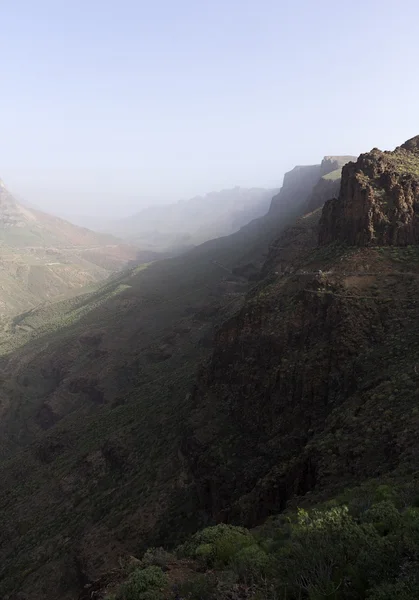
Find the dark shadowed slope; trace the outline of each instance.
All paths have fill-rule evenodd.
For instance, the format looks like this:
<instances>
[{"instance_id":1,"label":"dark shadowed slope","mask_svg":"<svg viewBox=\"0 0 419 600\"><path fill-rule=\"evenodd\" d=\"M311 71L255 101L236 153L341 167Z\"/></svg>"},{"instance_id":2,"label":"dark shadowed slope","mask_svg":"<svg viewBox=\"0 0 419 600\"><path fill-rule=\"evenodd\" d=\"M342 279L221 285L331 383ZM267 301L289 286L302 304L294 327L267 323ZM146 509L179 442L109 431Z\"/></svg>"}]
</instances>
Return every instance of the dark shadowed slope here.
<instances>
[{"instance_id":1,"label":"dark shadowed slope","mask_svg":"<svg viewBox=\"0 0 419 600\"><path fill-rule=\"evenodd\" d=\"M405 242L415 240L417 199L415 156L417 137L389 156L373 150L364 168L363 158L345 168L339 199L301 217L273 242L262 272L266 276L249 291L244 304L217 328L213 352L201 368L190 396L185 397L187 418L177 454L182 466L177 479L185 493L172 500L170 510L154 524L151 542L176 542L176 534L196 517L220 524L197 532L171 555L152 548L137 563L125 555L130 568L108 572L79 595L84 600L91 589L100 595L115 591L117 599L128 599L130 590L144 589L158 599L174 597L222 599L259 597L271 600L332 599L337 600L416 600L419 595L418 441L419 333L419 245ZM369 227L364 228L365 219L355 215L367 215Z\"/></svg>"},{"instance_id":2,"label":"dark shadowed slope","mask_svg":"<svg viewBox=\"0 0 419 600\"><path fill-rule=\"evenodd\" d=\"M327 493L375 477L409 478L415 471L419 453L416 428L419 346L419 247L415 244L405 246L406 234L413 243L416 219L411 209L419 196L416 187L415 147L411 142L392 153L371 152L345 167L339 199L328 202L323 209L319 233L322 246L317 246L319 210L302 218L273 244L265 266L266 279L248 297L244 307L217 331L214 354L200 375L193 396L195 407L189 422L190 431L182 449L188 459L202 504L214 519L255 525L271 514L282 510L294 496L315 492ZM356 214L375 216L370 206L377 193L383 237L376 237L374 247L365 247L365 236L373 233ZM393 227L392 246L388 246L387 227ZM403 207L410 220L398 218ZM402 206L401 195L411 199Z\"/></svg>"},{"instance_id":3,"label":"dark shadowed slope","mask_svg":"<svg viewBox=\"0 0 419 600\"><path fill-rule=\"evenodd\" d=\"M266 376L254 377L262 361L270 378L270 350L265 341L265 315L259 303L266 297L271 335L281 338L288 316L280 320L278 308L289 299L292 306L293 285L286 275L265 293L265 283L256 279L269 245L287 223L292 222L294 207L291 181L283 183L284 213L278 218L272 215L256 220L231 236L210 241L182 256L117 275L97 292L30 311L5 324L3 335L0 386L1 434L0 507L3 517L3 534L0 546L0 590L4 595L23 591L29 600L75 598L86 583L118 564L118 558L128 552L137 553L149 543L174 543L214 517L247 514L240 507L243 496L257 489L255 480L273 466L278 450L272 440L262 450L248 438L248 417L260 425L260 435L265 439L263 409L256 416L250 404L260 398L253 388L270 390ZM279 268L273 253L288 248L280 270L293 269L297 258L315 247L316 214L284 233L279 243L272 244L266 268L270 278ZM222 341L234 318L248 331L247 342L229 355L229 343L235 343L233 334ZM235 421L229 421L228 409L235 415L237 398L249 399L241 408L244 436L237 431ZM210 483L204 465L214 466L212 452L224 451L221 471L214 467ZM231 371L231 403L218 391ZM236 492L232 493L230 461L237 466ZM300 186L305 202L314 186L311 180ZM211 362L200 373L194 393L197 367L209 358ZM240 454L249 462L249 475L241 471ZM225 344L225 361L216 358ZM254 266L249 284L248 263ZM211 452L206 442L214 439ZM261 504L260 518L267 507ZM216 344L212 359L214 332ZM294 238L299 249L292 249Z\"/></svg>"}]
</instances>

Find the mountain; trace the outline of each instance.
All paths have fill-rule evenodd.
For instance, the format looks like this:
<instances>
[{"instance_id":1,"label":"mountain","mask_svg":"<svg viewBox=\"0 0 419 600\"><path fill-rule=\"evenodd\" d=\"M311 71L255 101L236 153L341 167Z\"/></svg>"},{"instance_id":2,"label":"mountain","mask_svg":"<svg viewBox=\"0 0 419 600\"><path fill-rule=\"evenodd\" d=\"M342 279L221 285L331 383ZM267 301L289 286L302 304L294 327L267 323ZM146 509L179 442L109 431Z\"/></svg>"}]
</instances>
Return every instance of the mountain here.
<instances>
[{"instance_id":1,"label":"mountain","mask_svg":"<svg viewBox=\"0 0 419 600\"><path fill-rule=\"evenodd\" d=\"M101 281L130 261L137 259L138 251L133 247L123 243L109 235L98 234L19 203L8 191L3 182L0 181L0 315L20 312L65 293L75 291L83 286Z\"/></svg>"},{"instance_id":2,"label":"mountain","mask_svg":"<svg viewBox=\"0 0 419 600\"><path fill-rule=\"evenodd\" d=\"M391 152L383 152L375 148L369 153L361 155L357 161L343 168L342 183L339 198L332 199L326 205L321 225L320 240L322 244L337 241L364 246L373 245L383 245L406 246L419 243L418 199L419 195L419 135Z\"/></svg>"},{"instance_id":3,"label":"mountain","mask_svg":"<svg viewBox=\"0 0 419 600\"><path fill-rule=\"evenodd\" d=\"M418 138L414 138L393 152L373 151L344 166L339 197L327 201L323 208L303 216L273 244L264 268L266 279L249 295L243 308L217 331L213 355L199 377L193 393L195 408L189 420L190 434L184 441L183 452L189 459L202 503L214 519L255 526L269 515L282 511L293 496L350 486L386 474L401 477L413 469L419 450L414 432L416 425L412 416L416 403L419 318L415 297L419 291L419 252L415 208L419 199Z\"/></svg>"},{"instance_id":4,"label":"mountain","mask_svg":"<svg viewBox=\"0 0 419 600\"><path fill-rule=\"evenodd\" d=\"M165 540L167 549L138 547L139 560L125 554L126 566L107 572L84 588L80 598L87 598L90 590L102 597L130 598L142 593L158 597L212 598L327 599L413 600L419 597L418 418L419 313L416 299L419 291L419 245L405 242L415 240L418 172L415 165L416 137L390 155L372 151L366 164L362 158L344 168L339 198L328 201L324 207L303 215L274 241L262 271L264 277L250 290L240 308L216 329L213 352L201 366L189 396L188 415L178 454L181 465L177 483L188 491L169 508L159 537L150 539L151 544ZM207 526L190 536L177 548L174 532L186 528L184 520L199 514Z\"/></svg>"},{"instance_id":5,"label":"mountain","mask_svg":"<svg viewBox=\"0 0 419 600\"><path fill-rule=\"evenodd\" d=\"M270 213L274 214L279 211L284 211L291 205L295 213L306 210L310 212L322 206L326 200L333 197L339 190L342 167L347 163L357 158L350 156L325 156L320 164L308 166L297 166L291 171L285 175L283 188L280 190L279 194L272 199Z\"/></svg>"},{"instance_id":6,"label":"mountain","mask_svg":"<svg viewBox=\"0 0 419 600\"><path fill-rule=\"evenodd\" d=\"M140 212L128 218L114 222L106 228L116 235L142 247L157 250L163 250L192 247L208 240L231 234L254 219L262 216L267 212L274 190L254 188L249 189L237 187L236 188L210 193L204 196L199 196L173 204L154 206L144 209Z\"/></svg>"},{"instance_id":7,"label":"mountain","mask_svg":"<svg viewBox=\"0 0 419 600\"><path fill-rule=\"evenodd\" d=\"M323 159L320 168L320 178L314 187L307 202L307 211L309 212L321 207L328 200L338 195L340 188L342 169L344 165L352 161L356 161L357 157L349 156L340 157L332 156L328 156Z\"/></svg>"},{"instance_id":8,"label":"mountain","mask_svg":"<svg viewBox=\"0 0 419 600\"><path fill-rule=\"evenodd\" d=\"M333 598L337 599L415 597L406 593L417 561L417 434L418 292L419 246L345 244L339 232L350 231L358 195L348 196L343 190L354 190L358 179L351 162L344 169L339 198L307 213L310 199L331 165L295 169L275 196L267 215L251 222L232 235L209 241L180 256L118 273L95 292L44 306L13 317L4 324L0 349L0 510L3 518L0 546L0 594L37 600L107 597L113 590L123 600L153 589L153 598L176 597L159 570L142 571L164 565L169 583L177 585L192 577L195 585L180 597L237 598ZM337 229L329 218L330 204L347 204ZM156 547L138 561L148 546L177 547L175 560Z\"/></svg>"}]
</instances>

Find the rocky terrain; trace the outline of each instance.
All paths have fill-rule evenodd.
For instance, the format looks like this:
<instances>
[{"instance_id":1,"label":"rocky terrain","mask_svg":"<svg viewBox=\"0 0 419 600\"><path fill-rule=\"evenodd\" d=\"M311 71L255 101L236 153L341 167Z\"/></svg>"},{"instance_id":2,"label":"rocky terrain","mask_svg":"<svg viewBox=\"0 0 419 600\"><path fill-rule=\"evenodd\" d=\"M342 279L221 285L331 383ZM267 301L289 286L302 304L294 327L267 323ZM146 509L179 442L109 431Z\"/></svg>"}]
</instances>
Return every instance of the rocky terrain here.
<instances>
[{"instance_id":1,"label":"rocky terrain","mask_svg":"<svg viewBox=\"0 0 419 600\"><path fill-rule=\"evenodd\" d=\"M61 219L22 205L9 193L3 182L0 183L0 315L16 314L38 305L39 303L101 281L130 262L141 258L139 251L134 247L123 243L109 235L98 234L83 228L77 227Z\"/></svg>"},{"instance_id":2,"label":"rocky terrain","mask_svg":"<svg viewBox=\"0 0 419 600\"><path fill-rule=\"evenodd\" d=\"M339 197L327 202L322 218L320 233L320 243L325 244L335 241L339 241L354 245L366 246L373 245L384 245L405 246L417 244L419 239L418 212L419 190L419 138L415 137L391 152L383 152L377 149L360 156L356 163L349 163L343 170Z\"/></svg>"},{"instance_id":3,"label":"rocky terrain","mask_svg":"<svg viewBox=\"0 0 419 600\"><path fill-rule=\"evenodd\" d=\"M8 322L2 337L0 371L0 456L2 536L0 543L0 594L34 600L115 597L119 600L177 598L183 598L351 599L417 598L418 517L417 511L419 312L419 245L404 242L408 226L415 231L413 199L400 222L401 198L414 198L417 138L390 154L374 150L344 167L339 197L307 213L307 206L326 176L340 170L327 158L323 166L299 168L288 175L267 216L220 240L208 242L183 255L120 273L95 292L23 313ZM353 215L366 214L377 227L369 203L379 184L394 200L380 203L382 214L401 229L391 243L365 243L364 221Z\"/></svg>"},{"instance_id":4,"label":"rocky terrain","mask_svg":"<svg viewBox=\"0 0 419 600\"><path fill-rule=\"evenodd\" d=\"M298 166L285 175L283 187L277 195L273 197L270 208L270 214L285 214L290 210L294 217L303 212L310 212L322 206L325 201L333 197L335 193L339 191L342 167L350 161L356 158L351 156L325 156L320 164L309 166Z\"/></svg>"},{"instance_id":5,"label":"rocky terrain","mask_svg":"<svg viewBox=\"0 0 419 600\"><path fill-rule=\"evenodd\" d=\"M356 157L348 156L344 157L325 157L320 166L321 177L314 186L312 191L308 199L306 207L307 212L313 211L323 206L326 201L337 196L339 194L341 179L342 167L349 162L356 161Z\"/></svg>"}]
</instances>

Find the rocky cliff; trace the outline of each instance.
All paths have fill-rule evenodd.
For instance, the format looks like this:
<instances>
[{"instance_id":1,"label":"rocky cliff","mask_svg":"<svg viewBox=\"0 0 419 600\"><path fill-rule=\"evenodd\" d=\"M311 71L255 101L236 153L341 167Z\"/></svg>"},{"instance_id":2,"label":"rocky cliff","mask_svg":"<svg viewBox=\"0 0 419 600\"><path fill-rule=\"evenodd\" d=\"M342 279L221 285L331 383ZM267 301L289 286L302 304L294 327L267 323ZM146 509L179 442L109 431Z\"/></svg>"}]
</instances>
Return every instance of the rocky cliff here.
<instances>
[{"instance_id":1,"label":"rocky cliff","mask_svg":"<svg viewBox=\"0 0 419 600\"><path fill-rule=\"evenodd\" d=\"M282 189L272 199L269 213L273 216L280 215L286 216L291 215L296 216L302 212L312 211L322 206L326 200L334 196L339 189L341 170L344 165L356 157L348 156L325 156L320 165L298 166L285 174Z\"/></svg>"},{"instance_id":2,"label":"rocky cliff","mask_svg":"<svg viewBox=\"0 0 419 600\"><path fill-rule=\"evenodd\" d=\"M419 359L419 323L416 296L419 291L419 254L413 246L402 250L364 248L366 231L362 220L349 220L352 243L361 246L356 248L337 243L324 247L315 246L317 212L302 218L273 244L263 271L266 277L249 295L243 308L217 331L213 355L201 372L193 393L194 406L183 446L202 506L215 520L255 525L271 514L282 510L293 498L311 493L328 494L332 490L377 477L406 475L419 457L419 445L415 432L418 374L416 364ZM413 140L393 153L372 152L345 166L340 199L326 203L321 217L322 237L327 223L339 223L344 233L347 222L337 218L343 199L357 197L367 171L370 196L377 193L378 182L400 202L403 193L406 216L409 197L413 211L416 180L417 140ZM330 241L347 241L347 237L331 236ZM355 211L349 201L345 204L349 215Z\"/></svg>"},{"instance_id":3,"label":"rocky cliff","mask_svg":"<svg viewBox=\"0 0 419 600\"><path fill-rule=\"evenodd\" d=\"M273 275L250 296L244 308L221 328L217 335L212 358L200 374L193 396L195 407L191 414L183 451L188 460L202 506L215 520L255 525L271 514L280 511L294 498L311 492L322 493L390 473L408 471L419 455L419 447L415 433L418 376L415 365L419 358L417 305L418 279L410 274L414 269L419 275L417 259L410 261L406 254L406 276L398 269L399 257L379 259L374 250L345 254L336 250L329 256L314 248L309 259L291 274ZM407 356L404 347L411 348Z\"/></svg>"},{"instance_id":4,"label":"rocky cliff","mask_svg":"<svg viewBox=\"0 0 419 600\"><path fill-rule=\"evenodd\" d=\"M391 152L383 152L377 149L361 155L355 163L350 163L344 167L339 196L327 202L324 208L320 225L319 240L322 245L335 241L344 242L351 245L394 245L405 246L419 243L419 222L418 218L419 204L419 135Z\"/></svg>"},{"instance_id":5,"label":"rocky cliff","mask_svg":"<svg viewBox=\"0 0 419 600\"><path fill-rule=\"evenodd\" d=\"M308 166L297 166L289 172L285 173L282 188L272 199L269 212L272 216L281 215L286 215L293 211L297 214L306 201L314 186L318 181L321 176L321 165L310 165Z\"/></svg>"},{"instance_id":6,"label":"rocky cliff","mask_svg":"<svg viewBox=\"0 0 419 600\"><path fill-rule=\"evenodd\" d=\"M313 188L307 202L306 210L310 212L322 207L326 201L338 195L340 188L342 167L349 162L356 160L356 157L350 156L325 156L320 166L320 178Z\"/></svg>"},{"instance_id":7,"label":"rocky cliff","mask_svg":"<svg viewBox=\"0 0 419 600\"><path fill-rule=\"evenodd\" d=\"M184 255L117 276L95 294L21 315L11 322L0 351L0 456L2 535L0 542L0 597L24 592L29 600L74 600L83 585L117 565L123 553L137 554L148 545L175 544L202 525L220 520L253 526L295 502L330 499L347 486L363 484L372 478L408 481L416 473L419 456L418 426L419 348L419 248L349 248L344 244L317 245L320 209L300 218L279 236L286 219L260 219L235 234L205 244ZM274 238L260 278L251 282L233 269L244 255L264 254L273 231Z\"/></svg>"}]
</instances>

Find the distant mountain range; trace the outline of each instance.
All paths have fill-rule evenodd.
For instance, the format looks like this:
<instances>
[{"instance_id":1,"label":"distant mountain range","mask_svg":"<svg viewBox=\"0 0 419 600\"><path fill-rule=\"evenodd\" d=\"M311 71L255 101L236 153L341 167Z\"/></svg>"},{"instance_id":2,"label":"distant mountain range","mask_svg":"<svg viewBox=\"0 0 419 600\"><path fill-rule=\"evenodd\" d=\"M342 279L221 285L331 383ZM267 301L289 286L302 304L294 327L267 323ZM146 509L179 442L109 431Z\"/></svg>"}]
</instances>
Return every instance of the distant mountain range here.
<instances>
[{"instance_id":1,"label":"distant mountain range","mask_svg":"<svg viewBox=\"0 0 419 600\"><path fill-rule=\"evenodd\" d=\"M108 234L98 233L74 225L64 220L32 208L17 201L7 189L4 183L0 179L0 315L19 312L35 306L42 302L104 279L112 272L118 270L131 261L137 260L138 250L134 247L124 243Z\"/></svg>"},{"instance_id":2,"label":"distant mountain range","mask_svg":"<svg viewBox=\"0 0 419 600\"><path fill-rule=\"evenodd\" d=\"M235 188L209 193L204 196L198 196L167 205L150 206L129 217L112 221L96 217L69 217L73 221L99 231L108 232L135 244L141 248L162 251L184 249L195 246L208 240L234 233L254 219L263 216L268 211L272 197L278 190L272 189L235 187Z\"/></svg>"},{"instance_id":3,"label":"distant mountain range","mask_svg":"<svg viewBox=\"0 0 419 600\"><path fill-rule=\"evenodd\" d=\"M341 166L348 158L325 158L321 164L295 168L286 176L280 193L266 192L265 213L230 235L210 240L178 256L115 274L92 292L53 302L2 321L0 335L0 501L3 533L0 540L0 597L25 597L35 600L82 600L109 596L113 574L123 580L126 557L139 556L147 546L174 546L203 525L225 520L248 526L259 524L307 490L334 498L329 488L374 475L374 465L366 472L364 456L372 455L374 464L387 468L393 459L392 438L385 429L387 421L398 416L393 395L374 387L381 363L384 378L400 345L401 326L407 316L413 342L416 287L399 309L399 291L410 285L410 273L393 292L387 273L392 261L372 255L357 258L353 248L318 246L318 223L322 208L308 212L308 206L321 202L319 191L336 193L322 179L340 182ZM345 275L371 265L370 275L384 267L382 305L373 279ZM415 382L402 379L418 361L413 352L407 369L397 367L390 375L399 391ZM418 428L411 409L418 398L412 396L412 407L407 401L406 420L399 419L401 444L407 426ZM366 441L376 420L379 428L377 451ZM373 422L355 417L369 399ZM215 202L207 200L207 223L216 223ZM377 401L384 394L387 408L377 420ZM235 207L235 228L248 219ZM338 236L334 222L328 219L326 234ZM373 380L362 371L366 360L372 365ZM352 407L350 396L358 387L362 395ZM383 353L375 340L388 343ZM203 198L195 207L202 212ZM335 449L339 438L342 455ZM234 589L226 598L239 596Z\"/></svg>"}]
</instances>

